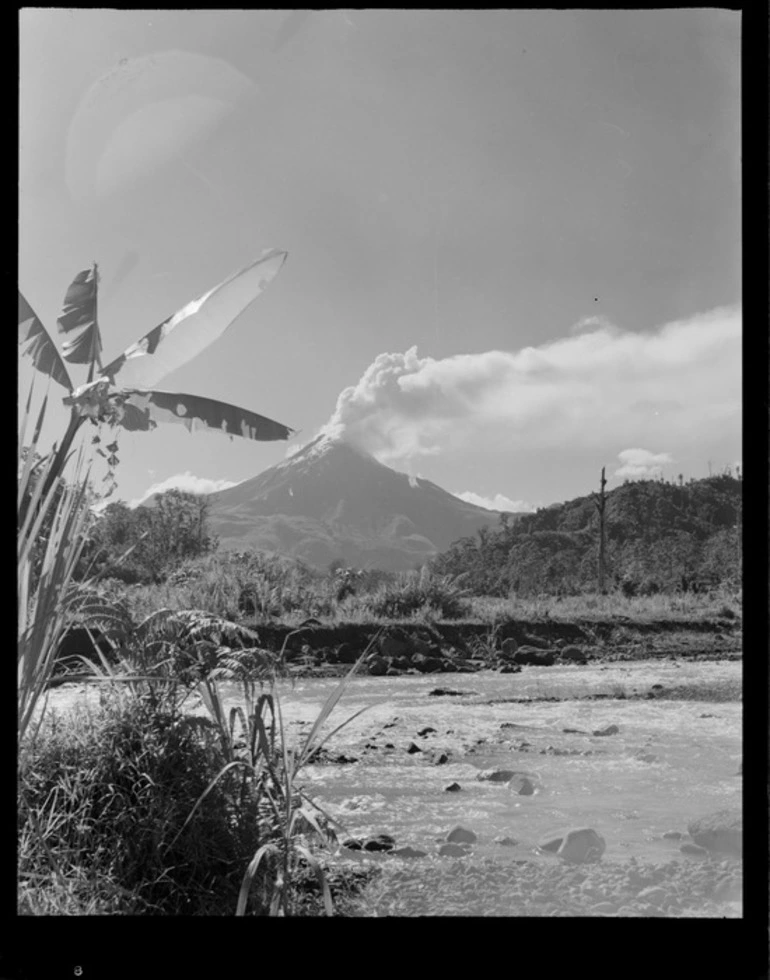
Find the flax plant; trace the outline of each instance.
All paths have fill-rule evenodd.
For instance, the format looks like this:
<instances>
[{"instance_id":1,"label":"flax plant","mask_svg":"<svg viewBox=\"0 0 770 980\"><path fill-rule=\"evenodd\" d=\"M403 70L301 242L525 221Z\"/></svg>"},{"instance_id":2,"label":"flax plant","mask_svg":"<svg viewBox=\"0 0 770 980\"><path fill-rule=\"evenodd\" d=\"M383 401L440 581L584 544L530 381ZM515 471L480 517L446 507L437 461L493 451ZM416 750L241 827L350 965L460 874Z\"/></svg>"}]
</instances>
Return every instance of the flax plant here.
<instances>
[{"instance_id":1,"label":"flax plant","mask_svg":"<svg viewBox=\"0 0 770 980\"><path fill-rule=\"evenodd\" d=\"M17 576L18 644L17 651L18 731L19 745L29 730L36 734L44 708L43 699L53 672L56 652L67 627L74 597L72 578L83 547L88 529L89 515L87 494L88 474L84 473L82 455L77 458L74 479L65 484L55 451L43 458L38 457L37 449L47 404L47 395L40 409L30 445L25 447L24 440L29 419L33 389L31 385L25 411L21 419L17 505ZM40 704L41 709L35 726L32 720Z\"/></svg>"},{"instance_id":2,"label":"flax plant","mask_svg":"<svg viewBox=\"0 0 770 980\"><path fill-rule=\"evenodd\" d=\"M183 832L205 798L227 774L240 769L244 780L241 786L241 803L245 802L247 784L251 789L251 808L256 817L263 819L266 840L258 848L245 871L236 907L236 916L245 915L253 883L261 868L266 867L269 893L269 915L286 916L294 914L297 903L297 884L304 863L315 873L322 893L325 915L333 915L331 892L321 864L306 842L308 831L328 845L333 837L328 828L336 822L314 804L297 783L300 772L332 737L368 708L361 708L326 734L322 731L360 666L368 657L380 638L379 632L371 641L325 702L308 735L295 746L289 747L279 699L275 693L263 694L255 701L253 686L244 685L247 714L239 707L233 707L227 717L218 687L218 680L234 674L225 666L211 672L201 683L199 689L214 726L218 729L226 763L199 798L179 833ZM235 721L241 722L246 751L239 753L235 733ZM278 663L284 662L285 644Z\"/></svg>"}]
</instances>

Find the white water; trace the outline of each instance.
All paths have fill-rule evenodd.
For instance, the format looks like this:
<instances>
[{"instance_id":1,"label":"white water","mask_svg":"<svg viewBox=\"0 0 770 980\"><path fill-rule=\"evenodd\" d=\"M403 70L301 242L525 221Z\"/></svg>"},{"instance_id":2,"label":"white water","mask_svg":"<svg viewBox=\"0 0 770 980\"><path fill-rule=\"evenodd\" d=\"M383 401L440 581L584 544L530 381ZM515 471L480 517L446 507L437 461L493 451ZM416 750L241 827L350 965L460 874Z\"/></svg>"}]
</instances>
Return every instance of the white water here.
<instances>
[{"instance_id":1,"label":"white water","mask_svg":"<svg viewBox=\"0 0 770 980\"><path fill-rule=\"evenodd\" d=\"M737 702L642 700L579 701L488 704L490 699L617 692L618 686L643 693L656 683L667 685L740 679L741 664L733 662L687 664L678 662L532 668L511 676L492 673L354 679L333 714L327 731L365 705L369 709L328 743L328 751L358 758L353 765L326 764L306 767L302 780L310 795L353 836L387 833L396 838L398 847L407 844L435 853L438 839L459 824L477 833L476 855L502 861L536 857L533 846L545 836L571 826L592 826L607 840L606 861L636 858L663 860L679 856L680 841L660 839L666 830L686 833L689 820L722 807L740 806L742 705ZM334 680L303 680L278 687L289 738L301 738L338 682ZM516 796L506 785L477 781L477 771L495 766L534 774L541 789L533 796ZM61 711L97 696L95 691L72 686L52 691L49 706ZM603 737L563 733L564 727L591 731L617 724L619 734ZM590 756L539 754L547 747L595 751ZM224 684L222 690L227 708L240 702L237 686ZM475 693L466 697L430 697L429 691L439 688ZM502 834L521 842L515 847L502 847L492 841ZM431 757L443 750L451 756L447 764L435 765ZM461 784L462 791L448 794L443 788L452 781ZM405 751L412 740L425 751L411 755ZM201 702L191 701L190 711L206 714ZM428 725L438 731L421 738L417 733ZM376 739L377 751L363 749L368 740ZM530 743L528 751L517 750L524 739ZM500 729L503 722L522 727Z\"/></svg>"}]
</instances>

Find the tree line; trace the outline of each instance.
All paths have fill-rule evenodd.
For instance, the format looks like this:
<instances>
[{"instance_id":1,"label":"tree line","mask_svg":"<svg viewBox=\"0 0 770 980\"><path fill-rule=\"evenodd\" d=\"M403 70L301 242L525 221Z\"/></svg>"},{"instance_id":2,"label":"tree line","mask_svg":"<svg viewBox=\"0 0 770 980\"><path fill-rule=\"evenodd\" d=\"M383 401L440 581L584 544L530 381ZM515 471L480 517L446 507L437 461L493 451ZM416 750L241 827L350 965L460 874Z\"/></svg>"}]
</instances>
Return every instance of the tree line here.
<instances>
[{"instance_id":1,"label":"tree line","mask_svg":"<svg viewBox=\"0 0 770 980\"><path fill-rule=\"evenodd\" d=\"M475 536L461 539L432 561L432 569L440 574L462 575L466 586L474 593L493 595L575 594L596 590L599 578L600 520L604 522L604 571L607 588L630 595L680 591L703 591L722 586L741 587L741 480L724 474L677 485L658 481L631 481L605 495L602 510L595 494L520 515L501 514L499 529L481 529Z\"/></svg>"}]
</instances>

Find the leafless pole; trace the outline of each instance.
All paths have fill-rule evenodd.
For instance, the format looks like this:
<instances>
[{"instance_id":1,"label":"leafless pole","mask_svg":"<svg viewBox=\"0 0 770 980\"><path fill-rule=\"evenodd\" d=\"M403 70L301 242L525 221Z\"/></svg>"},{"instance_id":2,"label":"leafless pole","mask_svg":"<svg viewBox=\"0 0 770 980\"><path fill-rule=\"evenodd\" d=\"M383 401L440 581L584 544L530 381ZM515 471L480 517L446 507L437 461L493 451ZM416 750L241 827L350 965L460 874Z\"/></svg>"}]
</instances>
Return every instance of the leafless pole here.
<instances>
[{"instance_id":1,"label":"leafless pole","mask_svg":"<svg viewBox=\"0 0 770 980\"><path fill-rule=\"evenodd\" d=\"M599 589L602 594L606 594L606 587L605 580L606 576L605 563L605 514L606 500L605 487L607 482L605 478L605 467L603 467L601 473L600 490L599 494L592 493L599 517L599 544L598 567L598 581Z\"/></svg>"}]
</instances>

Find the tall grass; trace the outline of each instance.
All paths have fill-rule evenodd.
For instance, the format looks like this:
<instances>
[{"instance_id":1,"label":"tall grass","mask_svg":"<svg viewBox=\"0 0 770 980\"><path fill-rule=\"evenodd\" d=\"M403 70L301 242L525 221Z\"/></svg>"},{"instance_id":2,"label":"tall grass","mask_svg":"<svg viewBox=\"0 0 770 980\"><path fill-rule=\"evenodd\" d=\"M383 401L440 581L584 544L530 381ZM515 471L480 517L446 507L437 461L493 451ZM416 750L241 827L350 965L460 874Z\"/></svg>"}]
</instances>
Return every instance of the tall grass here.
<instances>
[{"instance_id":1,"label":"tall grass","mask_svg":"<svg viewBox=\"0 0 770 980\"><path fill-rule=\"evenodd\" d=\"M255 881L262 905L266 904L270 915L289 916L295 914L300 898L297 888L307 867L315 873L322 896L325 915L333 915L331 892L321 863L312 851L312 839L327 847L335 838L331 818L316 806L297 782L301 771L315 754L339 731L367 709L360 709L329 731L324 729L354 675L378 641L379 635L374 637L326 701L307 735L294 746L289 746L279 698L274 691L255 698L253 687L246 678L243 682L246 711L238 706L225 715L218 684L219 679L233 679L241 674L241 664L226 664L214 671L201 682L200 688L203 701L218 732L226 762L197 801L184 825L191 821L207 796L226 778L239 771L241 775L239 794L241 801L249 799L254 810L264 816L262 840L245 870L235 911L237 916L245 915ZM240 752L235 739L236 722L240 723L242 738Z\"/></svg>"},{"instance_id":2,"label":"tall grass","mask_svg":"<svg viewBox=\"0 0 770 980\"><path fill-rule=\"evenodd\" d=\"M37 452L47 404L47 394L43 401L29 446L24 442L29 421L33 389L31 384L25 411L22 416L18 443L19 453L17 508L17 641L18 735L20 743L31 728L37 711L39 725L44 705L44 695L53 672L56 651L68 624L75 593L72 587L73 574L86 539L89 517L87 502L88 475L84 473L82 455L77 458L73 479L65 484L62 472L56 472L57 453L40 457Z\"/></svg>"},{"instance_id":3,"label":"tall grass","mask_svg":"<svg viewBox=\"0 0 770 980\"><path fill-rule=\"evenodd\" d=\"M741 615L741 592L724 589L705 594L683 593L628 597L619 592L604 595L554 596L496 598L470 595L461 580L426 572L385 573L372 571L341 575L337 572L325 573L288 559L254 553L239 555L225 552L190 561L162 585L151 587L104 583L130 607L135 617L143 617L160 608L180 609L199 608L229 619L244 619L258 627L265 622L298 625L309 616L330 624L346 622L382 624L394 621L459 619L494 624L510 619L529 620L548 618L559 620L630 618L634 620L666 619L737 618Z\"/></svg>"}]
</instances>

